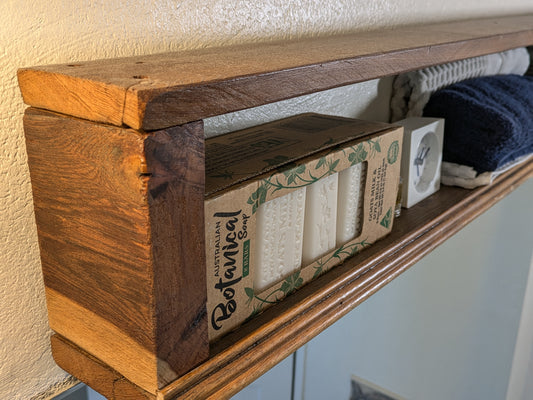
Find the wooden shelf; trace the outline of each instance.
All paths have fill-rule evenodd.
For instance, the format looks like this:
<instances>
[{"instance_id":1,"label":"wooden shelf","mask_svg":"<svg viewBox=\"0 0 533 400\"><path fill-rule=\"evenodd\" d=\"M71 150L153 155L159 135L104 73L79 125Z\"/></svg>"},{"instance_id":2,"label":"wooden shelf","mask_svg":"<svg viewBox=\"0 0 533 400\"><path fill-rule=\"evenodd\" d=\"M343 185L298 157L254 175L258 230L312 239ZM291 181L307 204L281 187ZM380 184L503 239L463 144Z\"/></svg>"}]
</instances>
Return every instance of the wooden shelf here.
<instances>
[{"instance_id":1,"label":"wooden shelf","mask_svg":"<svg viewBox=\"0 0 533 400\"><path fill-rule=\"evenodd\" d=\"M104 60L25 69L19 70L19 82L25 102L32 106L86 119L118 125L124 124L136 129L154 130L332 88L461 59L533 44L533 15L518 16L403 27L393 29L285 42L255 44L108 60Z\"/></svg>"},{"instance_id":2,"label":"wooden shelf","mask_svg":"<svg viewBox=\"0 0 533 400\"><path fill-rule=\"evenodd\" d=\"M446 187L409 210L403 210L390 235L304 287L216 343L208 344L207 333L203 214L205 154L201 119L318 91L447 62L533 44L533 14L428 25L280 43L271 43L21 69L18 78L25 102L33 107L26 112L25 131L51 328L55 331L51 346L57 364L111 399L218 399L230 397L347 313L533 175L533 160L500 176L492 185L472 190Z\"/></svg>"}]
</instances>

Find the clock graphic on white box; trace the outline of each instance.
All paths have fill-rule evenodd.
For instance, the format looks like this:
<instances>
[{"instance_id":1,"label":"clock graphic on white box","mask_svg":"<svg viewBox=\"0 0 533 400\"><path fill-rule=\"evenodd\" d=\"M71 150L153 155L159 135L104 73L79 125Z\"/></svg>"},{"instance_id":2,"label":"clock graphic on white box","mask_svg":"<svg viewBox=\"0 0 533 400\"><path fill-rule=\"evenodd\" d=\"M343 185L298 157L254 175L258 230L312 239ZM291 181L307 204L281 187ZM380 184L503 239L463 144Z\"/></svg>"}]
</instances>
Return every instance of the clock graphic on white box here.
<instances>
[{"instance_id":1,"label":"clock graphic on white box","mask_svg":"<svg viewBox=\"0 0 533 400\"><path fill-rule=\"evenodd\" d=\"M404 137L403 141L401 165L402 189L402 206L408 208L425 198L439 190L440 186L441 167L444 129L444 119L415 117L402 120L395 123L404 126Z\"/></svg>"}]
</instances>

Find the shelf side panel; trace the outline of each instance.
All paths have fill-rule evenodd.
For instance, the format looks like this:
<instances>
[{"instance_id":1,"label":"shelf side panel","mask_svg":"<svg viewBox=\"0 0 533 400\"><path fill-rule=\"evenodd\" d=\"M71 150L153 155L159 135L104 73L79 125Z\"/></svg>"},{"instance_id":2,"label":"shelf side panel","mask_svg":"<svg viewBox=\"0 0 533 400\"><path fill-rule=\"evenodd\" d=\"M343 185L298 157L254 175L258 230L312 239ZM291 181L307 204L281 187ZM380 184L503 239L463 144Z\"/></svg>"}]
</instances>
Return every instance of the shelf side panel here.
<instances>
[{"instance_id":1,"label":"shelf side panel","mask_svg":"<svg viewBox=\"0 0 533 400\"><path fill-rule=\"evenodd\" d=\"M205 313L205 276L203 234L203 131L201 122L148 135L127 129L69 118L29 108L25 116L25 131L38 234L50 325L53 330L96 357L148 392L154 393L205 359L208 355L207 324ZM198 221L197 228L189 229L192 218Z\"/></svg>"},{"instance_id":2,"label":"shelf side panel","mask_svg":"<svg viewBox=\"0 0 533 400\"><path fill-rule=\"evenodd\" d=\"M206 304L207 300L204 211L205 178L204 137L202 121L158 131L146 138L145 146L148 180L147 194L149 207L154 271L154 314L157 321L155 334L160 374L167 370L178 375L160 376L160 385L175 379L208 357L209 348Z\"/></svg>"}]
</instances>

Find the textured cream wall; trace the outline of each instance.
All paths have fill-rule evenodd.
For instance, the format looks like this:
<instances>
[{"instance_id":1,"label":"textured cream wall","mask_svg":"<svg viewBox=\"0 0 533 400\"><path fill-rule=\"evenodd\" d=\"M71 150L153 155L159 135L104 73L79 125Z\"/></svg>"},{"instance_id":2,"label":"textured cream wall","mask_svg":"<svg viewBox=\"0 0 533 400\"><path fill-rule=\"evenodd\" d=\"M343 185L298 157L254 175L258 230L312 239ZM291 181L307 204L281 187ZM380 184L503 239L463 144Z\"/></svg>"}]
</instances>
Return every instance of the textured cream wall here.
<instances>
[{"instance_id":1,"label":"textured cream wall","mask_svg":"<svg viewBox=\"0 0 533 400\"><path fill-rule=\"evenodd\" d=\"M474 0L376 0L302 0L298 1L272 0L253 2L242 0L181 1L161 0L145 0L126 2L115 0L1 0L0 5L0 252L0 399L26 399L43 392L67 377L60 369L55 367L48 349L48 330L29 179L21 119L24 107L17 88L16 69L25 66L158 52L244 42L324 34L342 31L364 30L412 22L432 21L501 14L516 14L527 10L532 11L530 0L486 0L481 3ZM346 89L338 89L326 95L292 101L289 109L294 112L310 109L381 118L371 110L377 94L387 96L387 84L381 86L377 81ZM243 126L271 118L270 112L286 112L285 107L274 106L251 113L241 113L208 122L211 132L227 130L229 126ZM353 92L360 100L340 106Z\"/></svg>"}]
</instances>

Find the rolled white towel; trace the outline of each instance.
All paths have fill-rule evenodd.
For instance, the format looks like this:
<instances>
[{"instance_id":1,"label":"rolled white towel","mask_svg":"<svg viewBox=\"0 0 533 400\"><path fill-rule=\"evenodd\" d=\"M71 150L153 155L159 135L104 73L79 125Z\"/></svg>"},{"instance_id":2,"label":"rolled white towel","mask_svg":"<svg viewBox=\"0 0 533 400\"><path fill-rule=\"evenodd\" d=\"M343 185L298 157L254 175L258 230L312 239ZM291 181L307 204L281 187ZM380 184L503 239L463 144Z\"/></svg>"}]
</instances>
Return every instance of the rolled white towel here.
<instances>
[{"instance_id":1,"label":"rolled white towel","mask_svg":"<svg viewBox=\"0 0 533 400\"><path fill-rule=\"evenodd\" d=\"M452 62L398 75L395 79L393 85L393 91L390 104L391 108L391 121L394 122L409 117L420 117L432 93L446 86L468 79L483 76L510 74L524 75L530 65L530 58L527 49L522 47L498 53Z\"/></svg>"}]
</instances>

